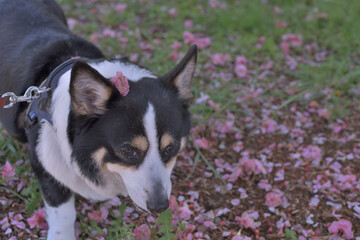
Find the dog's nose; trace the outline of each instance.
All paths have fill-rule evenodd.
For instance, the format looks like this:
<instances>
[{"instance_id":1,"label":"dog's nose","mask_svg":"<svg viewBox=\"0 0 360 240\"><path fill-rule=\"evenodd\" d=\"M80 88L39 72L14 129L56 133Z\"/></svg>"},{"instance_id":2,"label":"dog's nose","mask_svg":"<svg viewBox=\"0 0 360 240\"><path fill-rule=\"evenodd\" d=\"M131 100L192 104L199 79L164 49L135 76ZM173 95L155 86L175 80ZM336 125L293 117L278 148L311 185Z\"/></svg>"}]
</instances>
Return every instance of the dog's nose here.
<instances>
[{"instance_id":1,"label":"dog's nose","mask_svg":"<svg viewBox=\"0 0 360 240\"><path fill-rule=\"evenodd\" d=\"M169 206L169 202L167 198L158 199L154 198L152 198L147 201L147 207L150 212L154 213L158 213L162 212L168 208Z\"/></svg>"}]
</instances>

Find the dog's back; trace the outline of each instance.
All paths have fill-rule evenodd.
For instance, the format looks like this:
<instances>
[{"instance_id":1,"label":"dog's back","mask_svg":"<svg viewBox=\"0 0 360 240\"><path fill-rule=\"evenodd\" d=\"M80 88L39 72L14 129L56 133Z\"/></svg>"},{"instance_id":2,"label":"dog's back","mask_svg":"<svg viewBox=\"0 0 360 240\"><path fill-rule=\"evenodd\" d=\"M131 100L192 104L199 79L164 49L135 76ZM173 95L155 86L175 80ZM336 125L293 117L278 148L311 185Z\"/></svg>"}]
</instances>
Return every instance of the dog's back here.
<instances>
[{"instance_id":1,"label":"dog's back","mask_svg":"<svg viewBox=\"0 0 360 240\"><path fill-rule=\"evenodd\" d=\"M0 0L0 94L11 91L18 95L22 95L29 86L40 84L57 65L73 56L79 55L91 58L100 58L104 56L96 47L71 33L67 26L66 19L62 11L55 1L51 0ZM0 108L0 120L11 136L13 136L21 140L25 140L22 115L28 104L17 104L10 109L4 109Z\"/></svg>"}]
</instances>

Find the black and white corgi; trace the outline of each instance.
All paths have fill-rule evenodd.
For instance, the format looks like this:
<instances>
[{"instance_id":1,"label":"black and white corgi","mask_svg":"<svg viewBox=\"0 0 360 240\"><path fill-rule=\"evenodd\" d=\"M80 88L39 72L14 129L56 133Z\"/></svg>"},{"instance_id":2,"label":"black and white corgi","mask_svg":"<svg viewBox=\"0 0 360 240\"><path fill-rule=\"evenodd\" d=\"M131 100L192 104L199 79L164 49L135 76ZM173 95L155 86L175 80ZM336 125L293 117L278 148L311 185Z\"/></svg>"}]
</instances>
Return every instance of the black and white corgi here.
<instances>
[{"instance_id":1,"label":"black and white corgi","mask_svg":"<svg viewBox=\"0 0 360 240\"><path fill-rule=\"evenodd\" d=\"M48 239L75 239L74 225L76 216L74 204L74 195L78 194L88 199L103 200L119 195L129 196L138 207L148 212L160 212L168 208L168 201L171 191L170 175L176 161L176 156L183 147L190 128L190 115L187 107L192 96L190 88L196 64L197 52L196 46L192 46L186 55L176 67L167 74L160 76L123 58L108 61L97 47L72 33L68 29L64 15L59 6L52 0L1 0L0 8L0 93L11 91L21 96L29 86L46 86L50 89L29 107L28 103L17 104L8 109L0 109L0 120L11 135L21 140L27 140L31 148L31 163L34 171L39 180L42 194L45 204L49 226ZM119 73L128 83L126 95L112 81ZM67 60L79 55L80 59Z\"/></svg>"}]
</instances>

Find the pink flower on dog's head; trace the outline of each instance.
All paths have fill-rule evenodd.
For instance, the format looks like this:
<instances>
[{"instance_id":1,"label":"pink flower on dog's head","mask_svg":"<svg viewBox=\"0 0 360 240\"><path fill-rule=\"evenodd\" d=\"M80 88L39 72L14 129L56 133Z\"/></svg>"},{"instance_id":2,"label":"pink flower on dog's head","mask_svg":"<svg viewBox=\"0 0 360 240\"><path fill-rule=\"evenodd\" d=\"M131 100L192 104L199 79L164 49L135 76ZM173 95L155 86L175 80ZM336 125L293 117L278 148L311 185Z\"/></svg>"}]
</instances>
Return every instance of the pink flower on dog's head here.
<instances>
[{"instance_id":1,"label":"pink flower on dog's head","mask_svg":"<svg viewBox=\"0 0 360 240\"><path fill-rule=\"evenodd\" d=\"M128 79L121 73L123 72L117 72L115 77L111 78L110 80L119 91L121 95L126 96L128 94L129 90L129 84Z\"/></svg>"}]
</instances>

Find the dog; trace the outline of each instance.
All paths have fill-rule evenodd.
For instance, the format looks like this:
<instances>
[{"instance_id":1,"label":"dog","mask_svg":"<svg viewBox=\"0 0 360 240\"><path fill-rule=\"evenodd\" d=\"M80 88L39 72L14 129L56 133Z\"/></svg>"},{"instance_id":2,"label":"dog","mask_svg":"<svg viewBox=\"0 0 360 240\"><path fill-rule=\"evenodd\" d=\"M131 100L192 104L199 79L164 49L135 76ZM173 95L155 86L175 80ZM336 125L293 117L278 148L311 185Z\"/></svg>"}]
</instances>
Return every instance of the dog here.
<instances>
[{"instance_id":1,"label":"dog","mask_svg":"<svg viewBox=\"0 0 360 240\"><path fill-rule=\"evenodd\" d=\"M17 95L22 95L31 85L46 89L31 103L19 103L8 109L0 108L0 120L10 135L20 140L29 142L32 169L39 180L41 192L45 205L49 227L47 239L75 239L74 225L76 217L74 202L75 193L87 199L106 200L118 195L129 196L140 209L150 212L160 212L168 208L168 201L172 187L170 176L178 154L184 146L190 130L190 114L188 109L192 95L190 88L197 61L197 47L192 46L182 60L167 74L158 76L149 70L134 63L123 57L107 60L99 49L91 43L75 35L68 29L66 19L60 7L52 0L0 0L0 93L13 92ZM125 83L125 91L118 87Z\"/></svg>"}]
</instances>

